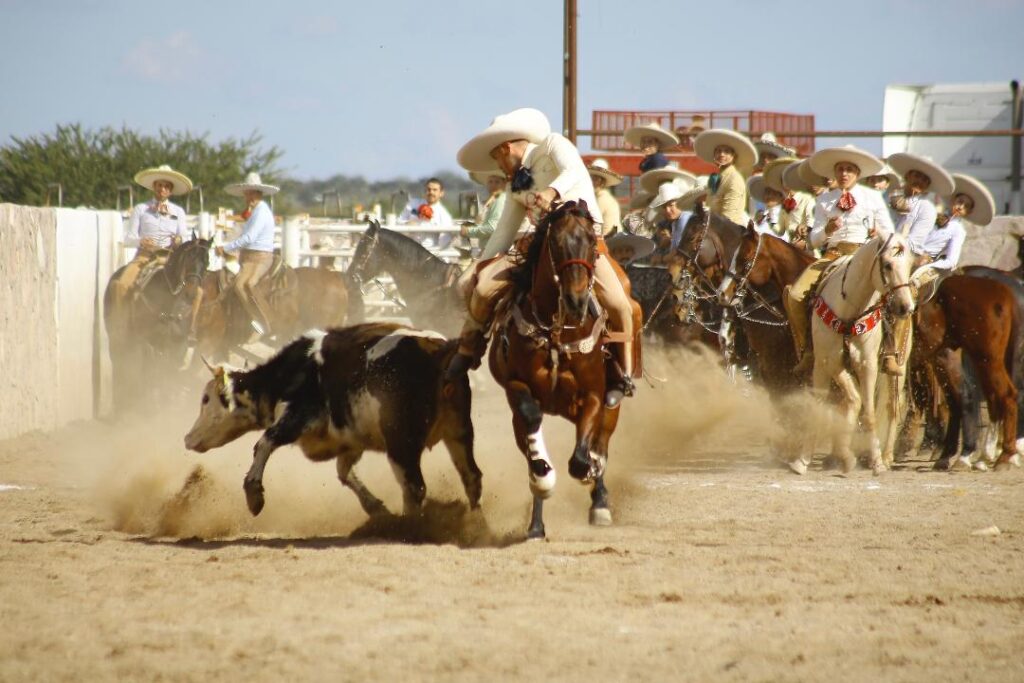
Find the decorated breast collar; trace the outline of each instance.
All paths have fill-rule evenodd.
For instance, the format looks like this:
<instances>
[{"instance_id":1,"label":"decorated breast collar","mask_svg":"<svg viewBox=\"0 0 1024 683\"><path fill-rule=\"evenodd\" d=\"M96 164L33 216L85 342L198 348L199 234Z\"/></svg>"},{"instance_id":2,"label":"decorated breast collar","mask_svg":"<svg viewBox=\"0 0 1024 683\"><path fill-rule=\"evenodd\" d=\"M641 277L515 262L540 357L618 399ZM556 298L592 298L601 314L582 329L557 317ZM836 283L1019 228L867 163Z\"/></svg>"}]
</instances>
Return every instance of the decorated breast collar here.
<instances>
[{"instance_id":1,"label":"decorated breast collar","mask_svg":"<svg viewBox=\"0 0 1024 683\"><path fill-rule=\"evenodd\" d=\"M846 336L856 336L865 334L878 326L882 317L882 310L880 305L872 308L859 318L850 322L845 321L838 317L825 300L820 296L816 296L812 301L813 310L823 323L834 332Z\"/></svg>"}]
</instances>

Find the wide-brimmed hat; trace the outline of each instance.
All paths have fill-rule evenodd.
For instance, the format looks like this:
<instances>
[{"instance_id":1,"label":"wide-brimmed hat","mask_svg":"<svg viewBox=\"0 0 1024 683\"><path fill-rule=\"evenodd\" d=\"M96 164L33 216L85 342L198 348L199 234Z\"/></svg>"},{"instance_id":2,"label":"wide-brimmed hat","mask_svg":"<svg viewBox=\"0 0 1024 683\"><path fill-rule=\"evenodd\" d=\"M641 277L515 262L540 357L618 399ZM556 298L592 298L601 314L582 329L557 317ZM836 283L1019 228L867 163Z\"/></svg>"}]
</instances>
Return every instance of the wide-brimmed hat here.
<instances>
[{"instance_id":1,"label":"wide-brimmed hat","mask_svg":"<svg viewBox=\"0 0 1024 683\"><path fill-rule=\"evenodd\" d=\"M677 200L677 204L682 211L689 211L693 209L699 199L707 194L708 190L706 182L699 181L697 185L684 192L682 196Z\"/></svg>"},{"instance_id":2,"label":"wide-brimmed hat","mask_svg":"<svg viewBox=\"0 0 1024 683\"><path fill-rule=\"evenodd\" d=\"M617 185L622 182L622 176L609 168L609 164L607 160L603 158L597 158L587 167L589 174L593 176L597 176L603 178L607 187L612 187Z\"/></svg>"},{"instance_id":3,"label":"wide-brimmed hat","mask_svg":"<svg viewBox=\"0 0 1024 683\"><path fill-rule=\"evenodd\" d=\"M786 157L773 160L766 164L763 170L764 180L766 187L785 193L785 188L783 178L784 171L791 165L800 161L794 157Z\"/></svg>"},{"instance_id":4,"label":"wide-brimmed hat","mask_svg":"<svg viewBox=\"0 0 1024 683\"><path fill-rule=\"evenodd\" d=\"M860 177L872 176L883 168L883 163L871 153L851 145L840 147L829 148L817 151L808 161L810 168L815 174L828 178L835 177L834 166L840 162L847 162L856 165L860 171Z\"/></svg>"},{"instance_id":5,"label":"wide-brimmed hat","mask_svg":"<svg viewBox=\"0 0 1024 683\"><path fill-rule=\"evenodd\" d=\"M694 150L698 157L707 162L714 163L714 149L720 145L724 145L733 149L735 153L735 164L738 168L748 171L757 163L758 153L752 142L744 135L735 131L726 129L709 129L698 134L694 141Z\"/></svg>"},{"instance_id":6,"label":"wide-brimmed hat","mask_svg":"<svg viewBox=\"0 0 1024 683\"><path fill-rule=\"evenodd\" d=\"M510 141L524 139L532 143L538 144L551 134L551 127L545 113L533 108L520 108L508 113L497 116L488 127L465 143L457 154L457 162L466 170L485 171L497 168L497 161L490 156L491 151L500 144Z\"/></svg>"},{"instance_id":7,"label":"wide-brimmed hat","mask_svg":"<svg viewBox=\"0 0 1024 683\"><path fill-rule=\"evenodd\" d=\"M244 196L245 191L255 190L260 192L267 196L275 194L279 191L279 187L266 184L263 183L259 174L255 172L248 173L243 182L231 184L225 187L225 192L230 195L240 197Z\"/></svg>"},{"instance_id":8,"label":"wide-brimmed hat","mask_svg":"<svg viewBox=\"0 0 1024 683\"><path fill-rule=\"evenodd\" d=\"M672 147L679 144L680 140L675 134L663 128L656 122L650 122L645 124L634 126L626 130L624 134L624 138L627 143L639 149L642 137L651 137L657 139L660 150Z\"/></svg>"},{"instance_id":9,"label":"wide-brimmed hat","mask_svg":"<svg viewBox=\"0 0 1024 683\"><path fill-rule=\"evenodd\" d=\"M779 157L791 157L795 155L796 149L786 146L778 142L774 132L765 132L753 143L759 155L768 154L773 154Z\"/></svg>"},{"instance_id":10,"label":"wide-brimmed hat","mask_svg":"<svg viewBox=\"0 0 1024 683\"><path fill-rule=\"evenodd\" d=\"M658 217L663 212L663 207L672 202L678 202L684 195L686 191L674 182L667 182L659 186L656 194L649 204L646 215L647 221L652 224L655 223Z\"/></svg>"},{"instance_id":11,"label":"wide-brimmed hat","mask_svg":"<svg viewBox=\"0 0 1024 683\"><path fill-rule=\"evenodd\" d=\"M486 186L487 182L490 177L498 177L503 180L507 180L505 173L500 168L495 168L488 171L470 171L468 174L471 179L478 184Z\"/></svg>"},{"instance_id":12,"label":"wide-brimmed hat","mask_svg":"<svg viewBox=\"0 0 1024 683\"><path fill-rule=\"evenodd\" d=\"M695 185L697 181L695 176L679 168L678 162L670 162L667 166L645 172L640 176L639 181L641 187L645 190L652 193L656 193L660 185L667 182L675 182L684 186L680 188L684 191Z\"/></svg>"},{"instance_id":13,"label":"wide-brimmed hat","mask_svg":"<svg viewBox=\"0 0 1024 683\"><path fill-rule=\"evenodd\" d=\"M902 185L902 179L900 175L894 171L889 164L885 163L880 171L872 175L861 178L859 182L863 184L867 184L867 180L872 177L885 176L888 178L891 187L898 187Z\"/></svg>"},{"instance_id":14,"label":"wide-brimmed hat","mask_svg":"<svg viewBox=\"0 0 1024 683\"><path fill-rule=\"evenodd\" d=\"M784 181L791 189L803 191L811 191L813 187L826 187L829 179L814 172L809 163L809 159L803 159L796 165L795 178L791 173L784 172ZM788 184L790 180L800 182L793 185Z\"/></svg>"},{"instance_id":15,"label":"wide-brimmed hat","mask_svg":"<svg viewBox=\"0 0 1024 683\"><path fill-rule=\"evenodd\" d=\"M175 171L168 165L164 164L154 168L145 169L137 173L134 177L134 182L152 191L154 182L161 180L172 183L171 195L180 195L185 194L191 191L193 186L192 181L182 173Z\"/></svg>"},{"instance_id":16,"label":"wide-brimmed hat","mask_svg":"<svg viewBox=\"0 0 1024 683\"><path fill-rule=\"evenodd\" d=\"M928 157L907 153L895 153L888 157L887 162L895 171L905 178L909 171L915 170L927 176L931 182L928 191L934 193L938 196L946 196L953 192L954 184L952 176L943 168Z\"/></svg>"},{"instance_id":17,"label":"wide-brimmed hat","mask_svg":"<svg viewBox=\"0 0 1024 683\"><path fill-rule=\"evenodd\" d=\"M954 188L947 200L948 205L952 205L952 199L958 194L964 194L970 197L974 203L974 208L966 218L972 223L979 226L988 225L994 217L996 208L994 198L985 185L978 180L970 176L962 174L953 174Z\"/></svg>"},{"instance_id":18,"label":"wide-brimmed hat","mask_svg":"<svg viewBox=\"0 0 1024 683\"><path fill-rule=\"evenodd\" d=\"M614 235L606 239L606 245L610 251L617 248L626 247L633 248L634 252L633 260L637 260L652 254L656 247L655 242L649 238L629 233L618 232Z\"/></svg>"},{"instance_id":19,"label":"wide-brimmed hat","mask_svg":"<svg viewBox=\"0 0 1024 683\"><path fill-rule=\"evenodd\" d=\"M629 211L647 207L655 197L655 193L649 192L645 190L638 190L630 200L628 206Z\"/></svg>"},{"instance_id":20,"label":"wide-brimmed hat","mask_svg":"<svg viewBox=\"0 0 1024 683\"><path fill-rule=\"evenodd\" d=\"M754 174L747 181L747 187L748 195L758 202L764 202L765 180L763 174Z\"/></svg>"}]
</instances>

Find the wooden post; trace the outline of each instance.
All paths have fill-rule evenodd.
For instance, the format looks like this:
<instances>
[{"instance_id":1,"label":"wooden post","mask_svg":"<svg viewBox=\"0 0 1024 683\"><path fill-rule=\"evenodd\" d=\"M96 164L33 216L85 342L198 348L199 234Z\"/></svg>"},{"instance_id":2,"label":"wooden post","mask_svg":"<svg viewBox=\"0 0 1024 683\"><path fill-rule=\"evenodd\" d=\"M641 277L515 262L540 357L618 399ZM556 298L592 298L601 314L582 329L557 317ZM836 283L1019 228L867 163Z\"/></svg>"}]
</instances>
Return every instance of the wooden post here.
<instances>
[{"instance_id":1,"label":"wooden post","mask_svg":"<svg viewBox=\"0 0 1024 683\"><path fill-rule=\"evenodd\" d=\"M564 78L563 89L563 135L575 144L577 135L576 126L576 29L577 5L576 0L564 0L564 35L563 74Z\"/></svg>"}]
</instances>

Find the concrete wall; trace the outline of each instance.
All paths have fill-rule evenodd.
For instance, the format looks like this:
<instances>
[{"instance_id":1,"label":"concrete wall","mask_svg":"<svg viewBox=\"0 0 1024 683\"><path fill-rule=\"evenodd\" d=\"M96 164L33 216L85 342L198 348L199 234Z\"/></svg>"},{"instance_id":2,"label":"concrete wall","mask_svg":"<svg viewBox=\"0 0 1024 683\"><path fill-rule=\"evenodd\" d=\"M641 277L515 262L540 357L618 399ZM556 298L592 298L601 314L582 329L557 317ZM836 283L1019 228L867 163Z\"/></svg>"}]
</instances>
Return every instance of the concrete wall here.
<instances>
[{"instance_id":1,"label":"concrete wall","mask_svg":"<svg viewBox=\"0 0 1024 683\"><path fill-rule=\"evenodd\" d=\"M1024 216L1001 216L994 219L991 224L983 228L967 224L967 238L962 252L961 265L983 265L1002 270L1016 270L1021 264L1018 253L1020 239L1024 234Z\"/></svg>"},{"instance_id":2,"label":"concrete wall","mask_svg":"<svg viewBox=\"0 0 1024 683\"><path fill-rule=\"evenodd\" d=\"M117 260L116 251L123 230L120 216L117 212L39 208L0 204L0 438L9 438L28 431L52 429L77 419L90 419L100 414L109 404L109 366L102 323L102 292Z\"/></svg>"}]
</instances>

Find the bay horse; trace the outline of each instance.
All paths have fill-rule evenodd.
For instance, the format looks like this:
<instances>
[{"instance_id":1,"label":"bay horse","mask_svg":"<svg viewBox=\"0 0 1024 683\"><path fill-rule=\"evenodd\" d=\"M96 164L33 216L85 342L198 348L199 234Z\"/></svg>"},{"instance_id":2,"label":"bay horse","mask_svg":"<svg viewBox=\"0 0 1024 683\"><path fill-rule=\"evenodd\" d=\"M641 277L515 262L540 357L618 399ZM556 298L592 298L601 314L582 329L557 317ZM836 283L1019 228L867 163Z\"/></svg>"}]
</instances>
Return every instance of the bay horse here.
<instances>
[{"instance_id":1,"label":"bay horse","mask_svg":"<svg viewBox=\"0 0 1024 683\"><path fill-rule=\"evenodd\" d=\"M896 317L906 317L913 313L915 305L909 280L913 257L905 237L897 233L872 237L851 256L838 259L833 268L825 273L813 300L812 331L814 354L813 388L820 397L827 397L832 381L841 389L845 411L841 427L833 433L832 456L847 473L855 467L856 460L849 446L859 413L863 427L869 438L869 467L877 474L892 465L884 456L876 429L875 396L882 331L881 322L883 307ZM809 454L799 454L787 464L798 474L806 473ZM886 411L887 440L895 441L897 416L895 410ZM896 377L897 385L889 400L897 401L903 379ZM886 448L891 458L891 447Z\"/></svg>"},{"instance_id":2,"label":"bay horse","mask_svg":"<svg viewBox=\"0 0 1024 683\"><path fill-rule=\"evenodd\" d=\"M1018 394L1013 377L1019 358L1021 338L1018 303L1012 289L999 279L969 274L954 274L942 281L934 298L921 306L915 317L915 356L933 369L945 394L950 410L945 442L935 469L948 469L954 465L959 443L963 399L960 389L960 360L954 352L960 348L969 362L987 402L992 423L998 426L1002 450L995 467L1001 469L1018 463L1016 443L1018 422Z\"/></svg>"},{"instance_id":3,"label":"bay horse","mask_svg":"<svg viewBox=\"0 0 1024 683\"><path fill-rule=\"evenodd\" d=\"M606 365L602 344L606 316L592 296L598 247L593 220L584 201L561 203L539 222L520 264L512 269L513 288L506 312L498 315L488 361L492 376L504 390L513 415L513 428L517 446L526 457L533 503L527 538L544 538L543 501L553 493L556 476L540 427L544 413L560 416L576 424L576 444L569 462L569 475L583 483L592 483L590 517L591 524L603 526L612 523L604 477L609 443L619 417L619 407L605 407Z\"/></svg>"},{"instance_id":4,"label":"bay horse","mask_svg":"<svg viewBox=\"0 0 1024 683\"><path fill-rule=\"evenodd\" d=\"M209 266L211 241L197 238L194 234L191 239L165 252L167 261L147 264L140 272L133 287L124 298L118 297L116 283L127 266L123 266L112 274L104 293L104 322L108 337L111 364L114 410L119 413L136 403L142 389L154 385L154 379L169 376L186 351L191 310Z\"/></svg>"},{"instance_id":5,"label":"bay horse","mask_svg":"<svg viewBox=\"0 0 1024 683\"><path fill-rule=\"evenodd\" d=\"M435 330L450 337L458 334L464 318L465 308L462 297L456 286L461 270L457 265L451 264L436 256L414 239L395 231L380 227L378 222L373 221L360 238L348 270L349 276L361 287L384 271L392 277L405 306L405 314L416 327Z\"/></svg>"},{"instance_id":6,"label":"bay horse","mask_svg":"<svg viewBox=\"0 0 1024 683\"><path fill-rule=\"evenodd\" d=\"M631 264L623 268L629 280L632 298L640 304L642 315L642 331L647 332L671 344L689 344L698 343L703 340L703 328L696 324L684 323L676 313L676 284L668 267Z\"/></svg>"}]
</instances>

